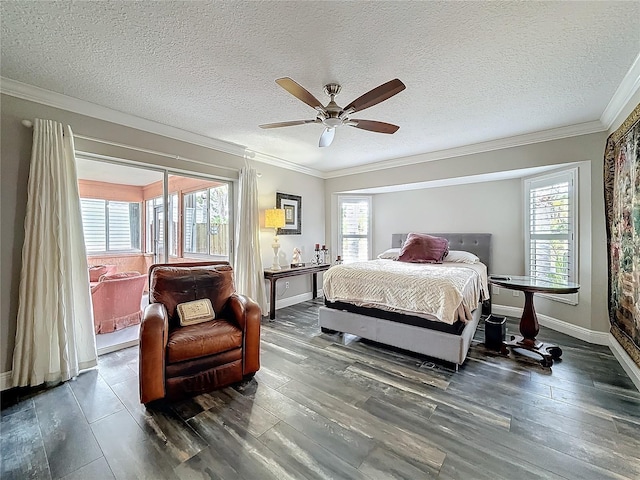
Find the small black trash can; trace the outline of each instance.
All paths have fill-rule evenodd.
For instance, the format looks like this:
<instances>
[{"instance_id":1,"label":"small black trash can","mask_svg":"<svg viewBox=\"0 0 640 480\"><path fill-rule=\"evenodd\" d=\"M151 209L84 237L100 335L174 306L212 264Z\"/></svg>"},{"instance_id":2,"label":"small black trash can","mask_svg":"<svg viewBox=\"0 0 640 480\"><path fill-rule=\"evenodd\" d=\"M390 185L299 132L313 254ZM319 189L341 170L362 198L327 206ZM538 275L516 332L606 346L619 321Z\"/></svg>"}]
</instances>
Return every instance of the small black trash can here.
<instances>
[{"instance_id":1,"label":"small black trash can","mask_svg":"<svg viewBox=\"0 0 640 480\"><path fill-rule=\"evenodd\" d=\"M506 317L491 314L485 320L485 347L499 350L506 337Z\"/></svg>"}]
</instances>

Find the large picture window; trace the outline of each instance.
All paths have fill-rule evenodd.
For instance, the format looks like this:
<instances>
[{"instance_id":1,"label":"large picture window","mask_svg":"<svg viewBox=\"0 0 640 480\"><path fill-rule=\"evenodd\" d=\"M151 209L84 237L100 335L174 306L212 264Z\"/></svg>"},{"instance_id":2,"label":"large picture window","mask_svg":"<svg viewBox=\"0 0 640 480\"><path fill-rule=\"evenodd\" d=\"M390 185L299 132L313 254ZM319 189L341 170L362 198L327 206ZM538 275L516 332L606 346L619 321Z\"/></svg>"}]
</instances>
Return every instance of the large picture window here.
<instances>
[{"instance_id":1,"label":"large picture window","mask_svg":"<svg viewBox=\"0 0 640 480\"><path fill-rule=\"evenodd\" d=\"M369 260L371 255L371 197L365 196L338 196L339 207L338 244L340 250L339 254L345 263Z\"/></svg>"},{"instance_id":2,"label":"large picture window","mask_svg":"<svg viewBox=\"0 0 640 480\"><path fill-rule=\"evenodd\" d=\"M88 253L121 252L139 252L141 248L140 241L141 224L140 209L140 203L135 203L83 198L80 200L86 249Z\"/></svg>"},{"instance_id":3,"label":"large picture window","mask_svg":"<svg viewBox=\"0 0 640 480\"><path fill-rule=\"evenodd\" d=\"M562 283L567 282L577 282L578 265L577 234L577 168L524 180L525 204L526 271L528 275L539 279ZM572 295L549 296L560 301L577 304L577 294Z\"/></svg>"}]
</instances>

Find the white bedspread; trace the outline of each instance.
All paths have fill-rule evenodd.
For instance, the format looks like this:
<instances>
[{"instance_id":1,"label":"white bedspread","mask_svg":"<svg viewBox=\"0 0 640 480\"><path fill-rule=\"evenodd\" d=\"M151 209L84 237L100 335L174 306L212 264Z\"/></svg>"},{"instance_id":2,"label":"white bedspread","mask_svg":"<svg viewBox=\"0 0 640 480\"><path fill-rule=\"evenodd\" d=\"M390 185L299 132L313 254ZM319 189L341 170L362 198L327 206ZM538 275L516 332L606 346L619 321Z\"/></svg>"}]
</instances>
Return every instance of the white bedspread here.
<instances>
[{"instance_id":1,"label":"white bedspread","mask_svg":"<svg viewBox=\"0 0 640 480\"><path fill-rule=\"evenodd\" d=\"M458 320L467 321L472 319L471 311L475 309L479 302L488 298L487 269L483 263L471 264L456 263L428 264L410 263L381 259L334 266L323 274L323 292L328 301L335 302L347 302L358 306L377 308L407 314L415 315L451 324Z\"/></svg>"}]
</instances>

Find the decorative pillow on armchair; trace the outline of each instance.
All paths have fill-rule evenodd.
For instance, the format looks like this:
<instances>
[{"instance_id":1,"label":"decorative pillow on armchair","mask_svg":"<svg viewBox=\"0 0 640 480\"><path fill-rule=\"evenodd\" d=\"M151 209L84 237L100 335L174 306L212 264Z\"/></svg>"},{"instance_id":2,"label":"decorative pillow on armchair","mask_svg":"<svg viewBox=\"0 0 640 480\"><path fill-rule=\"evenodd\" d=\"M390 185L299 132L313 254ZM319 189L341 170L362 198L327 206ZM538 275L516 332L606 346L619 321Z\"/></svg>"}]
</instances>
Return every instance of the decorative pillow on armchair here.
<instances>
[{"instance_id":1,"label":"decorative pillow on armchair","mask_svg":"<svg viewBox=\"0 0 640 480\"><path fill-rule=\"evenodd\" d=\"M177 310L181 326L193 325L213 320L216 317L210 300L208 298L182 303L177 305Z\"/></svg>"},{"instance_id":2,"label":"decorative pillow on armchair","mask_svg":"<svg viewBox=\"0 0 640 480\"><path fill-rule=\"evenodd\" d=\"M441 263L444 257L448 252L449 244L447 239L440 237L436 237L425 234L414 233L410 233L407 238L400 252L399 261L415 263Z\"/></svg>"}]
</instances>

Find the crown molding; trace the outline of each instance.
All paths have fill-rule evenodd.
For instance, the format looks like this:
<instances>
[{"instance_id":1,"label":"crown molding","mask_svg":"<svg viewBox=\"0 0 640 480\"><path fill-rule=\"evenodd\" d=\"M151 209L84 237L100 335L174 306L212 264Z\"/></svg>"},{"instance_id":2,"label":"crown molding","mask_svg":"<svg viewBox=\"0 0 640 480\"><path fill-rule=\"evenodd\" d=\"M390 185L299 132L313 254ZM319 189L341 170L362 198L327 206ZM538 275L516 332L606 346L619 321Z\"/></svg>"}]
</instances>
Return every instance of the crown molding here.
<instances>
[{"instance_id":1,"label":"crown molding","mask_svg":"<svg viewBox=\"0 0 640 480\"><path fill-rule=\"evenodd\" d=\"M627 105L631 99L640 88L640 54L639 54L623 79L601 116L600 120L608 131L612 127L613 123Z\"/></svg>"},{"instance_id":2,"label":"crown molding","mask_svg":"<svg viewBox=\"0 0 640 480\"><path fill-rule=\"evenodd\" d=\"M245 151L244 146L211 138L121 112L86 101L82 100L3 77L0 77L0 92L11 96L80 114L121 125L141 130L201 146L214 149L243 158Z\"/></svg>"},{"instance_id":3,"label":"crown molding","mask_svg":"<svg viewBox=\"0 0 640 480\"><path fill-rule=\"evenodd\" d=\"M322 173L317 170L295 164L280 158L248 150L245 146L212 138L121 112L89 102L0 76L0 92L4 94L83 115L170 138L244 158L250 158L256 161L322 178Z\"/></svg>"},{"instance_id":4,"label":"crown molding","mask_svg":"<svg viewBox=\"0 0 640 480\"><path fill-rule=\"evenodd\" d=\"M249 159L279 167L320 178L325 178L324 172L308 167L302 166L275 156L274 156L254 151L246 148L245 157Z\"/></svg>"},{"instance_id":5,"label":"crown molding","mask_svg":"<svg viewBox=\"0 0 640 480\"><path fill-rule=\"evenodd\" d=\"M106 121L219 151L229 154L320 178L326 179L399 167L432 161L519 146L604 131L608 128L599 121L595 121L474 144L383 161L371 164L324 172L312 168L299 165L281 158L250 150L245 146L212 138L135 116L7 78L0 76L0 93ZM637 90L640 74L636 72L635 82L631 81L631 72L640 71L640 55L625 78L631 82ZM631 96L619 94L628 100ZM621 85L616 94L624 90ZM612 105L613 98L608 107Z\"/></svg>"},{"instance_id":6,"label":"crown molding","mask_svg":"<svg viewBox=\"0 0 640 480\"><path fill-rule=\"evenodd\" d=\"M597 119L596 121L589 122L515 136L469 145L393 159L365 165L330 171L324 174L325 179L333 178L399 167L456 157L521 146L576 136L601 132L608 129Z\"/></svg>"}]
</instances>

